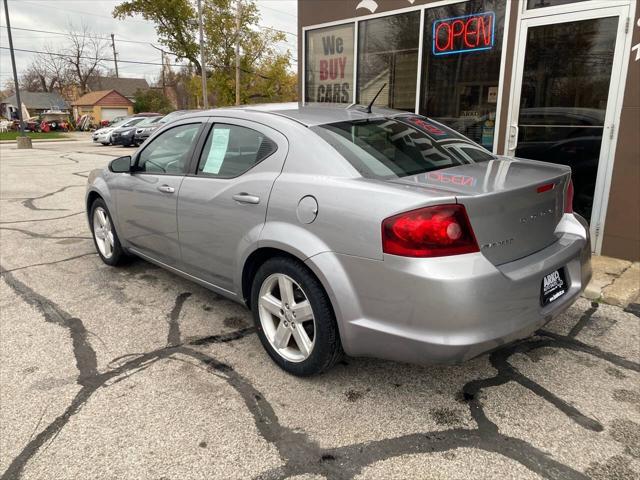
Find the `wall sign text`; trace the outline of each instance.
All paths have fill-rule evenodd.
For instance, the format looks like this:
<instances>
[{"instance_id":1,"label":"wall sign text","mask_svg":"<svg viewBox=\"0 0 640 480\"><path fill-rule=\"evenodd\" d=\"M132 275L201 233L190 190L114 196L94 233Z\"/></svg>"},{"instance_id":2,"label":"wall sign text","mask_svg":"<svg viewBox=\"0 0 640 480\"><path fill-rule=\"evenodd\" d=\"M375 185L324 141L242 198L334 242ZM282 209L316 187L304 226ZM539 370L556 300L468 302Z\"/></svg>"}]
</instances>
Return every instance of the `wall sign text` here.
<instances>
[{"instance_id":1,"label":"wall sign text","mask_svg":"<svg viewBox=\"0 0 640 480\"><path fill-rule=\"evenodd\" d=\"M488 50L492 49L494 45L495 33L495 12L484 12L475 14L437 20L433 22L432 27L433 36L432 47L433 54L437 56Z\"/></svg>"},{"instance_id":2,"label":"wall sign text","mask_svg":"<svg viewBox=\"0 0 640 480\"><path fill-rule=\"evenodd\" d=\"M306 85L305 100L309 102L351 103L353 96L354 38L354 25L346 25L321 29L307 32L306 42L307 46L306 73Z\"/></svg>"}]
</instances>

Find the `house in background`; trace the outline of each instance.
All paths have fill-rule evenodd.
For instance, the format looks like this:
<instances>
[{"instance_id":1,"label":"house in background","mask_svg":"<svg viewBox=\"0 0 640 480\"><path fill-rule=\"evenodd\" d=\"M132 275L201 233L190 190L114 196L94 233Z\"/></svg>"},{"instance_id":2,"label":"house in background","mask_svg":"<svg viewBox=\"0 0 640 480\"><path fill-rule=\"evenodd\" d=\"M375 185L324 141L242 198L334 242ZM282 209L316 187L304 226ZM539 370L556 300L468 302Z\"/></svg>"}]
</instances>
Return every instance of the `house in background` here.
<instances>
[{"instance_id":1,"label":"house in background","mask_svg":"<svg viewBox=\"0 0 640 480\"><path fill-rule=\"evenodd\" d=\"M102 91L115 90L128 99L134 101L135 94L138 90L143 91L150 89L148 82L143 78L104 77L100 76L90 78L87 83L87 87L91 92Z\"/></svg>"},{"instance_id":2,"label":"house in background","mask_svg":"<svg viewBox=\"0 0 640 480\"><path fill-rule=\"evenodd\" d=\"M133 102L118 91L112 89L108 90L94 91L86 94L72 102L73 110L73 114L76 119L85 114L91 115L96 123L106 120L111 120L117 117L131 115L133 112Z\"/></svg>"},{"instance_id":3,"label":"house in background","mask_svg":"<svg viewBox=\"0 0 640 480\"><path fill-rule=\"evenodd\" d=\"M35 116L46 111L51 110L68 111L70 107L66 100L59 94L54 92L50 93L21 91L21 100L31 116ZM17 111L18 106L15 94L14 94L0 101L0 115L11 119L10 109Z\"/></svg>"}]
</instances>

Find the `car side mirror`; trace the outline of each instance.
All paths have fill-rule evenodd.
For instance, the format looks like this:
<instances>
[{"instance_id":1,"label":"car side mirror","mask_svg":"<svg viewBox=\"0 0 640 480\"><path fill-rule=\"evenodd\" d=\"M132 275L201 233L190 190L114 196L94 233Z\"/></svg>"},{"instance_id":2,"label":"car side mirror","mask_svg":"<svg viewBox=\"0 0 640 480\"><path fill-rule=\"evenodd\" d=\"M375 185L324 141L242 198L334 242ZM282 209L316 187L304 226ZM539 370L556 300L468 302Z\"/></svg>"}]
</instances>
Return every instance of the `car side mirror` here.
<instances>
[{"instance_id":1,"label":"car side mirror","mask_svg":"<svg viewBox=\"0 0 640 480\"><path fill-rule=\"evenodd\" d=\"M108 167L111 172L116 173L130 173L132 169L131 160L132 162L132 156L124 156L115 159L110 162Z\"/></svg>"}]
</instances>

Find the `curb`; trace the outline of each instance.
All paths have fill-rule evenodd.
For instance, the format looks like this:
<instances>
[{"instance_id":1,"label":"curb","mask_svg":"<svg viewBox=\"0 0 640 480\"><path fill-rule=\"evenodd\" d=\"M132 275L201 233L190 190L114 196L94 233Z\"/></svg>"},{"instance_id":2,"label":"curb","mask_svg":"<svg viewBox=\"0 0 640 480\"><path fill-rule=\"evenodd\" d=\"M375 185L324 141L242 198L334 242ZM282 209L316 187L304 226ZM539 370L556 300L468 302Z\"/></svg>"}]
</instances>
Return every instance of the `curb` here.
<instances>
[{"instance_id":1,"label":"curb","mask_svg":"<svg viewBox=\"0 0 640 480\"><path fill-rule=\"evenodd\" d=\"M640 298L640 263L600 256L593 256L592 260L593 276L591 281L583 293L584 297L590 300L600 302L625 308L629 305L638 302Z\"/></svg>"},{"instance_id":2,"label":"curb","mask_svg":"<svg viewBox=\"0 0 640 480\"><path fill-rule=\"evenodd\" d=\"M71 138L63 138L41 139L35 139L31 138L32 143L44 143L61 142L78 141L77 139ZM16 144L16 140L0 140L0 145L11 144Z\"/></svg>"}]
</instances>

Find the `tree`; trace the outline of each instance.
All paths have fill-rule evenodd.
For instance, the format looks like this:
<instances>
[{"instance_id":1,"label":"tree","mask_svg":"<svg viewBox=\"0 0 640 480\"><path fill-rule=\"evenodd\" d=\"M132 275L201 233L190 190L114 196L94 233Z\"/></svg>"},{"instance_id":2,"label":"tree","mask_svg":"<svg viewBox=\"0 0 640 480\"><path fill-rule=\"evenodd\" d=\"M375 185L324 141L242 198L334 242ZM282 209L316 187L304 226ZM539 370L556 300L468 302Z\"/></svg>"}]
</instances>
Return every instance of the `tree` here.
<instances>
[{"instance_id":1,"label":"tree","mask_svg":"<svg viewBox=\"0 0 640 480\"><path fill-rule=\"evenodd\" d=\"M215 106L235 104L235 52L236 42L240 43L241 57L241 99L243 103L254 101L292 100L296 95L291 88L291 52L279 52L276 48L277 43L285 40L284 33L258 26L259 12L254 0L243 0L240 11L240 28L237 30L237 2L233 0L204 0L203 5L203 19L205 39L205 59L207 74L207 84L211 103ZM126 0L114 9L113 14L117 19L137 15L154 22L160 42L179 58L187 59L194 68L196 75L200 76L202 71L199 58L197 10L193 0ZM197 80L184 83L193 95L201 89Z\"/></svg>"},{"instance_id":2,"label":"tree","mask_svg":"<svg viewBox=\"0 0 640 480\"><path fill-rule=\"evenodd\" d=\"M91 76L98 75L105 58L107 43L99 36L89 31L88 27L83 24L80 31L74 31L71 24L68 34L69 46L62 52L70 71L72 78L77 85L82 95L88 91L87 83Z\"/></svg>"},{"instance_id":3,"label":"tree","mask_svg":"<svg viewBox=\"0 0 640 480\"><path fill-rule=\"evenodd\" d=\"M145 112L149 112L168 113L173 110L173 106L167 97L158 89L149 89L144 91L138 90L135 95L134 100L134 113Z\"/></svg>"},{"instance_id":4,"label":"tree","mask_svg":"<svg viewBox=\"0 0 640 480\"><path fill-rule=\"evenodd\" d=\"M131 16L140 15L146 20L152 21L156 27L156 31L159 41L178 57L188 59L195 67L198 75L201 75L201 66L198 57L200 48L196 42L197 20L197 13L190 0L128 0L114 8L113 13L114 18L124 19Z\"/></svg>"},{"instance_id":5,"label":"tree","mask_svg":"<svg viewBox=\"0 0 640 480\"><path fill-rule=\"evenodd\" d=\"M44 46L45 53L38 54L25 71L21 72L20 81L21 88L27 91L46 92L62 91L68 84L70 75L67 59L49 45Z\"/></svg>"}]
</instances>

